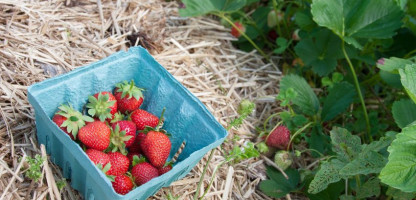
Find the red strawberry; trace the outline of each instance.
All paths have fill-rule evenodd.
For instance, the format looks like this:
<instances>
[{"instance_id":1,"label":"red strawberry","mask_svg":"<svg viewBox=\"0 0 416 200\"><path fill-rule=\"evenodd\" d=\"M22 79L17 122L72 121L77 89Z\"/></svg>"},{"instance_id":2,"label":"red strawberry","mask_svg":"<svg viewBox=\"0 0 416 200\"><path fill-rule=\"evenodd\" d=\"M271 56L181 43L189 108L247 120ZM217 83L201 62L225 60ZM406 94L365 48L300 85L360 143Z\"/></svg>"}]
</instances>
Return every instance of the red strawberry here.
<instances>
[{"instance_id":1,"label":"red strawberry","mask_svg":"<svg viewBox=\"0 0 416 200\"><path fill-rule=\"evenodd\" d=\"M234 37L238 38L242 35L241 34L240 32L244 33L245 32L245 28L240 22L236 21L235 23L234 21L234 25L231 29L231 33ZM239 30L236 29L238 28Z\"/></svg>"},{"instance_id":2,"label":"red strawberry","mask_svg":"<svg viewBox=\"0 0 416 200\"><path fill-rule=\"evenodd\" d=\"M115 129L118 124L120 128L120 131L124 131L127 133L124 135L128 136L132 136L131 137L128 141L123 142L125 143L125 147L130 147L133 143L135 141L136 133L136 125L132 121L122 120L124 121L119 121L115 123L112 124L112 128Z\"/></svg>"},{"instance_id":3,"label":"red strawberry","mask_svg":"<svg viewBox=\"0 0 416 200\"><path fill-rule=\"evenodd\" d=\"M166 173L172 169L172 165L169 161L169 163L165 164L163 167L159 168L158 169L159 176Z\"/></svg>"},{"instance_id":4,"label":"red strawberry","mask_svg":"<svg viewBox=\"0 0 416 200\"><path fill-rule=\"evenodd\" d=\"M107 174L117 176L120 175L125 174L128 170L130 163L129 159L124 155L119 152L112 152L108 153L110 159L111 167Z\"/></svg>"},{"instance_id":5,"label":"red strawberry","mask_svg":"<svg viewBox=\"0 0 416 200\"><path fill-rule=\"evenodd\" d=\"M132 80L129 84L126 80L125 82L116 84L115 95L116 100L117 98L118 109L123 113L127 112L125 111L131 112L139 108L141 105L143 101L142 89L134 85L134 81Z\"/></svg>"},{"instance_id":6,"label":"red strawberry","mask_svg":"<svg viewBox=\"0 0 416 200\"><path fill-rule=\"evenodd\" d=\"M109 92L102 92L98 93L88 97L89 101L89 102L86 106L88 109L88 114L94 117L98 117L101 121L105 121L106 119L110 120L113 119L114 115L117 111L117 107L116 98Z\"/></svg>"},{"instance_id":7,"label":"red strawberry","mask_svg":"<svg viewBox=\"0 0 416 200\"><path fill-rule=\"evenodd\" d=\"M101 151L105 150L109 145L110 144L110 140L111 130L104 122L99 121L96 121L89 123L80 129L78 135L78 139L84 144L88 147L94 149Z\"/></svg>"},{"instance_id":8,"label":"red strawberry","mask_svg":"<svg viewBox=\"0 0 416 200\"><path fill-rule=\"evenodd\" d=\"M144 184L154 178L158 176L158 170L150 164L146 162L143 162L139 163L134 166L133 167L131 171L132 175L134 178L136 185L139 185L137 186Z\"/></svg>"},{"instance_id":9,"label":"red strawberry","mask_svg":"<svg viewBox=\"0 0 416 200\"><path fill-rule=\"evenodd\" d=\"M131 113L130 117L135 124L136 124L137 130L143 130L146 126L153 127L153 128L157 126L159 121L158 117L144 110L138 109Z\"/></svg>"},{"instance_id":10,"label":"red strawberry","mask_svg":"<svg viewBox=\"0 0 416 200\"><path fill-rule=\"evenodd\" d=\"M137 152L139 153L143 151L141 149L140 146L141 141L147 136L142 132L139 132L136 137L135 140L131 146L129 147L129 151L132 152Z\"/></svg>"},{"instance_id":11,"label":"red strawberry","mask_svg":"<svg viewBox=\"0 0 416 200\"><path fill-rule=\"evenodd\" d=\"M144 154L149 160L152 165L158 168L162 167L165 163L170 153L171 147L171 142L168 136L165 134L161 132L157 131L149 131L146 135L146 136L140 144L142 150Z\"/></svg>"},{"instance_id":12,"label":"red strawberry","mask_svg":"<svg viewBox=\"0 0 416 200\"><path fill-rule=\"evenodd\" d=\"M57 124L58 127L62 130L73 140L77 137L78 132L81 127L85 126L86 122L90 122L94 120L93 119L87 116L81 115L83 114L78 111L74 109L73 109L71 105L61 105L58 112L53 116L52 121Z\"/></svg>"},{"instance_id":13,"label":"red strawberry","mask_svg":"<svg viewBox=\"0 0 416 200\"><path fill-rule=\"evenodd\" d=\"M133 187L133 183L129 177L125 175L119 175L118 177L117 175L112 183L112 185L115 191L119 194L124 195L131 191Z\"/></svg>"},{"instance_id":14,"label":"red strawberry","mask_svg":"<svg viewBox=\"0 0 416 200\"><path fill-rule=\"evenodd\" d=\"M95 165L100 164L103 166L110 162L110 157L106 153L93 149L87 149L85 153L86 153L89 158Z\"/></svg>"},{"instance_id":15,"label":"red strawberry","mask_svg":"<svg viewBox=\"0 0 416 200\"><path fill-rule=\"evenodd\" d=\"M289 144L290 140L290 131L284 126L277 126L277 127L273 129L267 137L266 140L266 144L270 147L274 147L279 149L286 150Z\"/></svg>"},{"instance_id":16,"label":"red strawberry","mask_svg":"<svg viewBox=\"0 0 416 200\"><path fill-rule=\"evenodd\" d=\"M127 155L127 156L131 163L133 163L133 157L136 156L140 158L142 155L141 153L137 152L129 152Z\"/></svg>"}]
</instances>

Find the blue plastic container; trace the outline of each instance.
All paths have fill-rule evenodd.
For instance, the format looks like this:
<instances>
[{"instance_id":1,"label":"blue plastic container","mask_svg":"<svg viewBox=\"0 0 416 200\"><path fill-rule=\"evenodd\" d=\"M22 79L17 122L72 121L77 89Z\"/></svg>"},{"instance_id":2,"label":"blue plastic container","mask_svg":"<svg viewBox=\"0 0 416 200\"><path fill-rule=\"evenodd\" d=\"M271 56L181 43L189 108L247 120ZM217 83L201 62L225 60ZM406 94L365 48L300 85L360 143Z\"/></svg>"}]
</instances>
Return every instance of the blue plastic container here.
<instances>
[{"instance_id":1,"label":"blue plastic container","mask_svg":"<svg viewBox=\"0 0 416 200\"><path fill-rule=\"evenodd\" d=\"M202 103L183 86L148 53L144 48L135 47L126 52L118 52L98 62L82 67L60 76L48 79L30 86L28 90L28 98L35 110L37 133L38 141L46 146L47 153L51 156L51 160L62 168L64 177L71 180L71 186L82 194L85 199L103 200L108 199L114 200L119 199L145 199L154 194L161 188L169 186L172 182L182 178L197 164L207 152L221 144L227 136L227 132L215 119ZM78 144L74 142L55 125L51 119L60 104L69 102L79 111L87 101L87 96L102 91L112 91L116 83L133 79L139 87L145 88L142 108L159 117L164 107L166 107L164 129L171 133L172 149L169 159L171 159L184 140L186 144L176 163L171 171L148 182L125 195L119 195L114 191L110 182L93 164Z\"/></svg>"}]
</instances>

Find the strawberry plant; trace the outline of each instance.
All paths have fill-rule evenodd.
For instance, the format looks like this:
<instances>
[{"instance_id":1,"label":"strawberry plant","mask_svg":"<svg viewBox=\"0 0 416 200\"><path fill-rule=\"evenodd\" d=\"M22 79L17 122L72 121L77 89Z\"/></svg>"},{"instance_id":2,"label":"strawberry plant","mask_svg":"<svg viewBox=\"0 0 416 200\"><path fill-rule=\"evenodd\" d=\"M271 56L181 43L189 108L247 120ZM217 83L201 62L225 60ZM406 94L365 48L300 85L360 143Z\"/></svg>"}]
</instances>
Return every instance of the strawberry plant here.
<instances>
[{"instance_id":1,"label":"strawberry plant","mask_svg":"<svg viewBox=\"0 0 416 200\"><path fill-rule=\"evenodd\" d=\"M416 2L407 0L296 0L292 1L274 0L231 0L223 1L209 0L201 2L196 0L182 0L187 8L179 10L182 16L192 16L209 15L219 19L223 25L230 28L230 33L238 39L233 43L239 48L247 51L255 49L264 57L266 62L272 62L271 57L277 55L281 57L280 68L284 75L280 82L279 93L276 98L277 103L287 111L272 113L257 129L262 142L256 145L257 150L275 159L277 165L286 168L287 176L273 169L268 169L267 174L270 179L262 182L259 188L267 195L278 198L282 197L291 192L302 193L311 199L361 199L374 197L378 198L411 199L416 196L414 151L416 111ZM311 157L316 161L307 165L298 161L306 157ZM288 130L278 131L283 127Z\"/></svg>"}]
</instances>

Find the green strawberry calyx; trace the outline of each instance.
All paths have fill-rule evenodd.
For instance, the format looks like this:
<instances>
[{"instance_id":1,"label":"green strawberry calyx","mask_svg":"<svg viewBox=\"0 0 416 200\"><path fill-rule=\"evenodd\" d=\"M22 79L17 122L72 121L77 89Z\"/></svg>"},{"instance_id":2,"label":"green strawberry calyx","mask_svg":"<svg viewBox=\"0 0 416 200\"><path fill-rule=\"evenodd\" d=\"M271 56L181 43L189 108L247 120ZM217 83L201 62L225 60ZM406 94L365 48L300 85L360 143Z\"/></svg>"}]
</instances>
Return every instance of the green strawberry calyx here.
<instances>
[{"instance_id":1,"label":"green strawberry calyx","mask_svg":"<svg viewBox=\"0 0 416 200\"><path fill-rule=\"evenodd\" d=\"M146 162L146 158L143 156L139 156L135 155L133 156L132 165L133 167L138 164L141 163Z\"/></svg>"},{"instance_id":2,"label":"green strawberry calyx","mask_svg":"<svg viewBox=\"0 0 416 200\"><path fill-rule=\"evenodd\" d=\"M98 99L93 96L88 96L89 103L85 106L90 109L88 109L88 114L94 117L98 117L100 121L104 121L107 119L112 119L111 108L116 102L117 101L108 101L109 99L109 94L102 95L101 91L98 95Z\"/></svg>"},{"instance_id":3,"label":"green strawberry calyx","mask_svg":"<svg viewBox=\"0 0 416 200\"><path fill-rule=\"evenodd\" d=\"M68 133L71 133L76 139L79 129L84 126L85 126L86 122L90 122L94 121L92 118L84 115L80 112L74 109L71 104L67 103L69 104L67 105L62 104L59 108L58 106L59 111L56 113L68 119L61 124L60 128L61 127L66 127Z\"/></svg>"},{"instance_id":4,"label":"green strawberry calyx","mask_svg":"<svg viewBox=\"0 0 416 200\"><path fill-rule=\"evenodd\" d=\"M124 120L125 116L120 112L116 112L118 113L115 113L113 118L110 122L111 124L112 122L112 124L117 122L120 121Z\"/></svg>"},{"instance_id":5,"label":"green strawberry calyx","mask_svg":"<svg viewBox=\"0 0 416 200\"><path fill-rule=\"evenodd\" d=\"M135 85L133 80L131 80L130 84L126 81L119 83L116 84L117 92L121 92L121 98L125 98L127 94L127 99L129 99L133 97L137 100L141 99L139 98L143 98L143 96L142 91L145 90L136 86Z\"/></svg>"},{"instance_id":6,"label":"green strawberry calyx","mask_svg":"<svg viewBox=\"0 0 416 200\"><path fill-rule=\"evenodd\" d=\"M120 126L117 124L115 128L116 129L111 129L110 147L109 145L109 147L110 151L114 152L118 151L124 155L127 155L126 146L125 147L125 142L131 139L133 137L129 135L126 135L126 131L120 131Z\"/></svg>"},{"instance_id":7,"label":"green strawberry calyx","mask_svg":"<svg viewBox=\"0 0 416 200\"><path fill-rule=\"evenodd\" d=\"M110 182L114 182L115 180L115 176L111 175L109 175L106 173L110 170L111 166L111 163L108 163L103 167L101 163L99 163L95 166L103 172L110 181Z\"/></svg>"}]
</instances>

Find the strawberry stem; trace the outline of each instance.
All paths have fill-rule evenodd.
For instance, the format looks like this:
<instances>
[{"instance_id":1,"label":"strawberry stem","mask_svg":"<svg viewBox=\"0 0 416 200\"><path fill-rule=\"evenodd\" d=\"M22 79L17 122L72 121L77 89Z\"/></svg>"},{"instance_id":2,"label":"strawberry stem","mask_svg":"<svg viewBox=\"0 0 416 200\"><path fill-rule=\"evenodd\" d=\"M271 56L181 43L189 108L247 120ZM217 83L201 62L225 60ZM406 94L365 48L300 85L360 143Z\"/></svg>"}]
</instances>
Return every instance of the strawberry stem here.
<instances>
[{"instance_id":1,"label":"strawberry stem","mask_svg":"<svg viewBox=\"0 0 416 200\"><path fill-rule=\"evenodd\" d=\"M305 125L301 128L297 130L291 138L287 147L287 151L289 151L289 148L294 138L301 133L307 128L315 122L309 122L309 123Z\"/></svg>"},{"instance_id":2,"label":"strawberry stem","mask_svg":"<svg viewBox=\"0 0 416 200\"><path fill-rule=\"evenodd\" d=\"M163 120L164 113L166 109L165 106L162 111L161 116L160 115L159 121L155 129L157 131L159 131L160 127L161 128Z\"/></svg>"}]
</instances>

